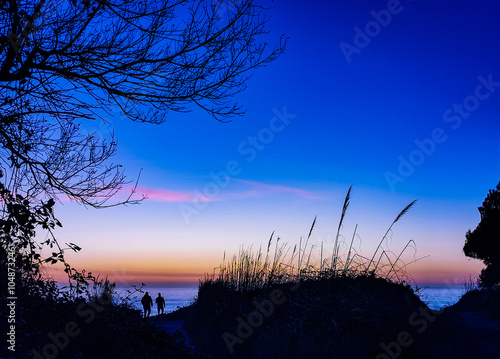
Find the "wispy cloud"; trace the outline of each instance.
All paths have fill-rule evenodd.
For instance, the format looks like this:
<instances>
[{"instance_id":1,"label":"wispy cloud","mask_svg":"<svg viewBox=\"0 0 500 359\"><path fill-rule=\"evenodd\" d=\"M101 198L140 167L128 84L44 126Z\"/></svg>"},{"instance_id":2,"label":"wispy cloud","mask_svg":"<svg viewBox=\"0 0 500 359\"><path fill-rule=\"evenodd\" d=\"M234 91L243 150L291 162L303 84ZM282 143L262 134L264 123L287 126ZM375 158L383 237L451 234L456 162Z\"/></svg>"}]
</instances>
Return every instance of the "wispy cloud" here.
<instances>
[{"instance_id":1,"label":"wispy cloud","mask_svg":"<svg viewBox=\"0 0 500 359\"><path fill-rule=\"evenodd\" d=\"M289 194L304 198L311 200L320 200L325 198L325 195L317 191L312 191L299 188L282 185L273 185L262 182L238 179L232 179L237 185L233 186L229 185L228 188L220 189L220 193L217 196L211 197L204 195L202 190L198 191L173 190L162 188L156 188L138 187L136 191L137 195L146 195L149 200L177 203L186 202L190 202L194 200L209 202L224 201L251 198L263 198L272 196L278 194Z\"/></svg>"},{"instance_id":2,"label":"wispy cloud","mask_svg":"<svg viewBox=\"0 0 500 359\"><path fill-rule=\"evenodd\" d=\"M136 193L142 195L146 195L148 199L153 200L167 202L187 202L192 201L195 195L193 191L176 191L165 189L159 188L155 188L137 187ZM212 201L216 200L205 196L201 196L200 200L207 201Z\"/></svg>"},{"instance_id":3,"label":"wispy cloud","mask_svg":"<svg viewBox=\"0 0 500 359\"><path fill-rule=\"evenodd\" d=\"M236 181L249 185L253 188L244 192L251 196L262 196L275 194L280 193L288 193L292 194L308 199L315 200L319 200L324 198L319 192L311 191L299 188L281 185L273 185L255 181L243 180L240 179Z\"/></svg>"}]
</instances>

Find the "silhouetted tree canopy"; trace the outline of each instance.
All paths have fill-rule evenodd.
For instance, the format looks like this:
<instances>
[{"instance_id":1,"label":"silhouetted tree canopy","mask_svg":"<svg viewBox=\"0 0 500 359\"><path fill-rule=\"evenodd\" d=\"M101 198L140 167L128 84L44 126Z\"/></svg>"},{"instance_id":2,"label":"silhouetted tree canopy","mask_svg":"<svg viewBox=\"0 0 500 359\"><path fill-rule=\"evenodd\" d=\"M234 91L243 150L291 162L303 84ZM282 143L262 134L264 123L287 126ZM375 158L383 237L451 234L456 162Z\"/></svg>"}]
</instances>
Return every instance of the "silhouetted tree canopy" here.
<instances>
[{"instance_id":1,"label":"silhouetted tree canopy","mask_svg":"<svg viewBox=\"0 0 500 359\"><path fill-rule=\"evenodd\" d=\"M80 273L66 263L63 252L68 249L78 251L79 247L71 243L61 247L52 232L60 224L54 216L53 207L56 199L62 195L83 204L95 207L137 202L131 196L111 205L109 201L127 183L121 165L110 162L118 147L112 133L107 139L82 131L81 122L94 120L108 122L116 108L129 120L157 124L163 123L169 112L185 112L200 108L217 120L225 121L244 112L232 97L243 90L252 72L276 59L284 50L285 42L281 37L277 46L271 48L264 42L258 42L266 32L265 8L253 0L206 1L190 0L28 0L0 0L0 241L0 267L5 268L7 248L15 248L17 274L27 282L40 283L40 266L44 263L62 262L70 280L83 285L93 277L84 271ZM35 239L36 229L48 231L45 241L39 242ZM42 247L52 253L42 256Z\"/></svg>"},{"instance_id":2,"label":"silhouetted tree canopy","mask_svg":"<svg viewBox=\"0 0 500 359\"><path fill-rule=\"evenodd\" d=\"M487 267L481 272L479 280L482 287L490 287L497 283L500 283L500 182L494 190L490 190L485 199L481 207L478 208L481 217L480 222L474 231L469 230L466 234L466 240L463 249L466 256L482 260Z\"/></svg>"},{"instance_id":3,"label":"silhouetted tree canopy","mask_svg":"<svg viewBox=\"0 0 500 359\"><path fill-rule=\"evenodd\" d=\"M9 0L0 2L0 142L5 175L10 172L14 192L22 191L27 198L43 193L51 197L61 194L88 205L102 207L126 182L120 165L108 163L117 150L114 138L106 139L81 134L79 124L83 120L107 120L113 107L118 107L129 120L158 124L163 123L169 111L188 112L197 106L221 122L243 113L240 106L232 100L232 96L245 89L245 85L253 70L275 60L284 50L284 41L270 49L268 45L257 41L266 31L267 19L263 16L264 8L252 0L227 1L157 0L134 1L130 0L43 0L39 2L22 0Z\"/></svg>"}]
</instances>

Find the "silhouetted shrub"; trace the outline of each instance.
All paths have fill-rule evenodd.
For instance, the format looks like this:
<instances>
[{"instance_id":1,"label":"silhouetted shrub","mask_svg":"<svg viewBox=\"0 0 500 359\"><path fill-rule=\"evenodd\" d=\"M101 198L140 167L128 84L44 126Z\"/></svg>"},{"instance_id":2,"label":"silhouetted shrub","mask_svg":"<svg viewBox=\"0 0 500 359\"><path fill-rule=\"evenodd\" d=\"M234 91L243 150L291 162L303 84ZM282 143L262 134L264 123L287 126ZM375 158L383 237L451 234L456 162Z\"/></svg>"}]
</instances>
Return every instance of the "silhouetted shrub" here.
<instances>
[{"instance_id":1,"label":"silhouetted shrub","mask_svg":"<svg viewBox=\"0 0 500 359\"><path fill-rule=\"evenodd\" d=\"M478 208L481 216L480 222L474 231L469 230L466 234L466 240L463 249L466 256L473 258L482 260L487 267L482 270L478 283L480 287L487 288L491 288L500 282L500 182L494 190L490 190L485 199L481 207Z\"/></svg>"}]
</instances>

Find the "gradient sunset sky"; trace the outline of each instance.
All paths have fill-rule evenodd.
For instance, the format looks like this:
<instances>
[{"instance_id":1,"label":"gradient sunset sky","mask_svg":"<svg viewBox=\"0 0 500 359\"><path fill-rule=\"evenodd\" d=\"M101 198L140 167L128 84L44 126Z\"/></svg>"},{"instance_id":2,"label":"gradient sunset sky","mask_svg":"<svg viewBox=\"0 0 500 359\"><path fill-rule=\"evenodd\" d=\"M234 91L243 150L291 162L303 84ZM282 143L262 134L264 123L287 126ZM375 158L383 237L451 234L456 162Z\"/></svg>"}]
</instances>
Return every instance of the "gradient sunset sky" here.
<instances>
[{"instance_id":1,"label":"gradient sunset sky","mask_svg":"<svg viewBox=\"0 0 500 359\"><path fill-rule=\"evenodd\" d=\"M270 3L269 33L261 40L276 44L283 33L289 38L286 54L267 67L259 69L236 100L248 111L228 124L217 122L199 110L186 114L172 113L162 126L133 123L122 118L117 108L109 124L85 123L85 130L106 134L113 128L120 148L116 161L124 166L131 181L142 170L138 193L150 196L141 205L95 210L62 200L55 212L65 227L57 232L60 243L73 242L84 248L79 254L67 254L71 265L109 276L119 284L192 284L219 264L225 250L227 255L236 253L240 245L265 246L273 230L285 243L298 244L300 236L307 236L313 218L318 217L311 244L332 248L345 194L352 183L352 197L342 233L347 241L358 223L357 250L369 257L397 214L415 198L419 201L395 226L384 247L398 253L411 238L416 242L417 252L408 251L404 261L430 256L409 266L408 273L418 283L462 283L468 274L478 275L483 263L466 258L462 252L466 230L475 228L479 221L478 208L486 195L500 180L499 146L500 116L500 5L494 1L466 1L440 2L419 0L393 1L316 1L280 0Z\"/></svg>"}]
</instances>

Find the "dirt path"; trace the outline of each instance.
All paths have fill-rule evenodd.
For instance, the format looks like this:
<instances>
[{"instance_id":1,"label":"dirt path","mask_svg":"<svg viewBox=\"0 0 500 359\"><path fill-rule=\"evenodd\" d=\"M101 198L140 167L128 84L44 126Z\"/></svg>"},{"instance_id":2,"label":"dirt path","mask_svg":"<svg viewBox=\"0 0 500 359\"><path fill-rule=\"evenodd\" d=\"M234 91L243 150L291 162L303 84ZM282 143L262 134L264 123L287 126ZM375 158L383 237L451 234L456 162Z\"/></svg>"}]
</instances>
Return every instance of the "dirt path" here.
<instances>
[{"instance_id":1,"label":"dirt path","mask_svg":"<svg viewBox=\"0 0 500 359\"><path fill-rule=\"evenodd\" d=\"M167 333L175 337L180 341L184 342L185 345L189 347L194 348L193 344L188 335L185 326L185 320L190 308L186 307L171 313L154 316L150 318L153 323Z\"/></svg>"},{"instance_id":2,"label":"dirt path","mask_svg":"<svg viewBox=\"0 0 500 359\"><path fill-rule=\"evenodd\" d=\"M185 324L184 320L171 320L165 319L163 320L157 320L155 323L156 327L157 326L167 333L172 335L176 335L179 334L184 338L186 345L191 346L192 346L192 343L191 343L185 328Z\"/></svg>"}]
</instances>

